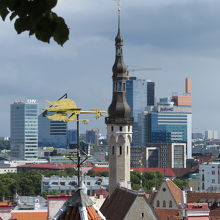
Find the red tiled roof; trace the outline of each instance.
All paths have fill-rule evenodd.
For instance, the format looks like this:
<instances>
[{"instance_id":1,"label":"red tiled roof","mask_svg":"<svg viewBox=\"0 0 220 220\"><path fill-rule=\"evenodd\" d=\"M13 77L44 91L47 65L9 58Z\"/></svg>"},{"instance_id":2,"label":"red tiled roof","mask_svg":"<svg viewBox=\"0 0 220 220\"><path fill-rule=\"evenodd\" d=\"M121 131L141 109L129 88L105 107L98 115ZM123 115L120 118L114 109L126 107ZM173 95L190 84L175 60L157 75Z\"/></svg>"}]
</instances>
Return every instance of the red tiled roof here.
<instances>
[{"instance_id":1,"label":"red tiled roof","mask_svg":"<svg viewBox=\"0 0 220 220\"><path fill-rule=\"evenodd\" d=\"M108 167L93 167L92 170L93 171L97 173L102 172L103 172L107 171L108 173L109 169Z\"/></svg>"},{"instance_id":2,"label":"red tiled roof","mask_svg":"<svg viewBox=\"0 0 220 220\"><path fill-rule=\"evenodd\" d=\"M11 212L11 216L15 219L20 220L47 220L48 218L48 212L32 212L34 211L27 212L26 210L23 212L20 211L18 212L15 211Z\"/></svg>"},{"instance_id":3,"label":"red tiled roof","mask_svg":"<svg viewBox=\"0 0 220 220\"><path fill-rule=\"evenodd\" d=\"M188 220L209 220L211 219L207 216L201 216L197 217L188 217Z\"/></svg>"},{"instance_id":4,"label":"red tiled roof","mask_svg":"<svg viewBox=\"0 0 220 220\"><path fill-rule=\"evenodd\" d=\"M188 203L187 205L187 209L191 211L195 211L193 210L198 211L210 211L210 210L207 203Z\"/></svg>"},{"instance_id":5,"label":"red tiled roof","mask_svg":"<svg viewBox=\"0 0 220 220\"><path fill-rule=\"evenodd\" d=\"M168 179L166 179L167 186L168 186L170 191L173 196L173 197L177 204L182 203L182 190L175 184L170 180Z\"/></svg>"},{"instance_id":6,"label":"red tiled roof","mask_svg":"<svg viewBox=\"0 0 220 220\"><path fill-rule=\"evenodd\" d=\"M77 207L70 207L69 206L68 211L64 212L58 219L59 220L81 220L80 214L79 212L79 208ZM97 212L92 206L88 206L86 207L88 220L102 220L102 219Z\"/></svg>"},{"instance_id":7,"label":"red tiled roof","mask_svg":"<svg viewBox=\"0 0 220 220\"><path fill-rule=\"evenodd\" d=\"M161 173L163 176L165 171L165 176L173 177L177 177L176 176L172 169L170 168L147 168L135 167L137 168L132 168L129 170L134 171L144 172L147 171L157 171ZM93 167L92 170L93 171L98 173L99 172L109 171L109 168L107 167Z\"/></svg>"},{"instance_id":8,"label":"red tiled roof","mask_svg":"<svg viewBox=\"0 0 220 220\"><path fill-rule=\"evenodd\" d=\"M59 163L55 164L51 163L46 163L42 164L28 164L20 166L17 167L26 168L31 168L48 169L54 169L61 170L67 168L75 167L78 165L75 163ZM94 167L94 164L92 163L86 163L80 166L84 167Z\"/></svg>"},{"instance_id":9,"label":"red tiled roof","mask_svg":"<svg viewBox=\"0 0 220 220\"><path fill-rule=\"evenodd\" d=\"M214 220L218 219L219 220L220 218L220 207L217 206L217 201L218 201L220 197L220 193L212 192L188 192L187 195L187 201L190 203L198 203L203 200L203 201L206 200L205 202L208 202L209 199L213 199L215 201L210 207L210 214L209 212L210 219Z\"/></svg>"},{"instance_id":10,"label":"red tiled roof","mask_svg":"<svg viewBox=\"0 0 220 220\"><path fill-rule=\"evenodd\" d=\"M160 220L180 220L180 216L178 215L180 215L179 210L165 209L155 209L155 211L158 216Z\"/></svg>"},{"instance_id":11,"label":"red tiled roof","mask_svg":"<svg viewBox=\"0 0 220 220\"><path fill-rule=\"evenodd\" d=\"M103 195L104 199L105 198L110 194L104 189L99 189L95 191L94 194L98 196L101 195Z\"/></svg>"},{"instance_id":12,"label":"red tiled roof","mask_svg":"<svg viewBox=\"0 0 220 220\"><path fill-rule=\"evenodd\" d=\"M145 168L137 167L135 168L131 168L131 171L137 171L141 172L150 171L156 171L160 172L164 177L164 172L165 174L165 176L170 177L176 177L176 175L171 168Z\"/></svg>"}]
</instances>

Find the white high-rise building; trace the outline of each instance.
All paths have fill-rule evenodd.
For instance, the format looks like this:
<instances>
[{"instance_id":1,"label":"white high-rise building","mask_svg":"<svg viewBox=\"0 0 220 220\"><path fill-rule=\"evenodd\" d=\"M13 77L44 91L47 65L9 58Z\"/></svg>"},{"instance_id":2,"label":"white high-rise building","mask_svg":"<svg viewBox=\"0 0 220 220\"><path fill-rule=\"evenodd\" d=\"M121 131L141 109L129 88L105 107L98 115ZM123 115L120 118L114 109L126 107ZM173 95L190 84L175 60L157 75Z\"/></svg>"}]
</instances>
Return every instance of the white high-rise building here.
<instances>
[{"instance_id":1,"label":"white high-rise building","mask_svg":"<svg viewBox=\"0 0 220 220\"><path fill-rule=\"evenodd\" d=\"M209 131L205 131L205 139L207 140L211 140L218 139L218 134L217 130L207 130Z\"/></svg>"},{"instance_id":2,"label":"white high-rise building","mask_svg":"<svg viewBox=\"0 0 220 220\"><path fill-rule=\"evenodd\" d=\"M14 102L10 107L11 114L10 119L10 127L11 154L12 158L17 159L23 159L30 160L37 159L38 157L38 105L35 100L31 99L32 100L28 100L25 102Z\"/></svg>"}]
</instances>

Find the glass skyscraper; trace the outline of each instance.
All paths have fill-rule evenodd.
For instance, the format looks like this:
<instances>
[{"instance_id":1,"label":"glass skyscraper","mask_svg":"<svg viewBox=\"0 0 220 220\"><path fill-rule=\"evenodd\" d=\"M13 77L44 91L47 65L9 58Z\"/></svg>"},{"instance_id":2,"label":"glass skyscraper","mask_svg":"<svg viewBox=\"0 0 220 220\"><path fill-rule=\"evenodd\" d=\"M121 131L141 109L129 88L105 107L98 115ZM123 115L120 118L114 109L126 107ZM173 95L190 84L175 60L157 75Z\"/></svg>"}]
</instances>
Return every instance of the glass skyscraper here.
<instances>
[{"instance_id":1,"label":"glass skyscraper","mask_svg":"<svg viewBox=\"0 0 220 220\"><path fill-rule=\"evenodd\" d=\"M11 154L12 158L17 159L33 160L38 158L38 105L35 100L27 100L27 102L14 102L10 107L11 114L10 118L11 148Z\"/></svg>"},{"instance_id":2,"label":"glass skyscraper","mask_svg":"<svg viewBox=\"0 0 220 220\"><path fill-rule=\"evenodd\" d=\"M131 117L135 118L134 119L133 126L133 135L132 146L141 146L141 133L142 135L141 129L142 131L141 123L138 119L139 114L143 112L147 106L147 81L142 79L139 79L135 77L131 77L129 81L128 79L126 82L126 98L129 105L131 109Z\"/></svg>"},{"instance_id":3,"label":"glass skyscraper","mask_svg":"<svg viewBox=\"0 0 220 220\"><path fill-rule=\"evenodd\" d=\"M146 123L145 121L146 126L145 130L146 134L146 143L187 143L187 158L191 158L192 154L192 111L191 106L177 106L170 102L158 103L156 111L150 112L146 115Z\"/></svg>"}]
</instances>

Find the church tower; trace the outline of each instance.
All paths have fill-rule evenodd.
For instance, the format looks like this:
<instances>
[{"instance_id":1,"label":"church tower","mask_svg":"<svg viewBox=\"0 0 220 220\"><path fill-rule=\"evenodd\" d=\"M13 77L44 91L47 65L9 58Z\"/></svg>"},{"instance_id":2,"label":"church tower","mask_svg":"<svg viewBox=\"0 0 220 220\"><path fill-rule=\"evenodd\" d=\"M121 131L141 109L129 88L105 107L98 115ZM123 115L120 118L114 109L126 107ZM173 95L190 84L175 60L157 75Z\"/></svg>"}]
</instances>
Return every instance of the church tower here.
<instances>
[{"instance_id":1,"label":"church tower","mask_svg":"<svg viewBox=\"0 0 220 220\"><path fill-rule=\"evenodd\" d=\"M111 196L115 188L119 185L130 189L130 148L132 137L132 126L133 118L131 118L130 113L131 111L126 99L126 81L129 77L126 65L124 63L122 46L123 48L123 40L120 31L120 7L118 10L118 31L117 35L115 39L115 45L116 49L115 62L112 69L113 73L112 80L113 78L113 93L112 102L109 107L108 112L108 117L106 118L108 142L109 146L109 190Z\"/></svg>"}]
</instances>

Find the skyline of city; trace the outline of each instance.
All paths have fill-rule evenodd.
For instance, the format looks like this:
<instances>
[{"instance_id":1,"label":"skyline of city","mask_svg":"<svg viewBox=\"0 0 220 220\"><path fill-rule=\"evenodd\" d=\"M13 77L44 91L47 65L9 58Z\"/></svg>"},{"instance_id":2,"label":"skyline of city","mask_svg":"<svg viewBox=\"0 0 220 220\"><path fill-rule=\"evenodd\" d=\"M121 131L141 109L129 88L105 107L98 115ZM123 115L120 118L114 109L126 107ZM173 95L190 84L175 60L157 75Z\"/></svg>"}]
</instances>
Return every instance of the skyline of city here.
<instances>
[{"instance_id":1,"label":"skyline of city","mask_svg":"<svg viewBox=\"0 0 220 220\"><path fill-rule=\"evenodd\" d=\"M5 53L1 55L1 70L2 74L0 99L3 104L0 113L0 118L3 125L0 130L1 136L8 136L10 116L9 111L9 105L21 97L36 98L42 107L46 106L45 99L53 99L67 92L71 98L75 100L79 106L90 108L99 107L107 110L111 97L111 67L114 55L113 40L115 33L111 31L115 26L116 22L115 13L116 13L114 1L102 2L98 0L92 3L85 1L76 3L77 11L66 6L71 2L59 3L57 9L66 19L71 29L71 40L62 48L52 43L48 45L42 43L33 38L29 38L27 34L17 35L9 23L0 23L2 40L0 44ZM183 91L184 86L183 81L185 77L190 76L193 81L193 127L195 132L213 129L218 130L218 104L214 96L218 93L218 60L219 56L218 49L214 43L218 40L210 35L218 30L214 28L218 19L213 20L218 16L216 8L220 3L214 1L210 4L203 1L199 4L188 0L181 3L170 1L163 3L159 0L146 2L140 0L135 4L130 1L122 2L122 26L125 43L125 59L129 67L162 67L161 71L146 72L136 75L140 78L150 79L156 83L156 97L171 96L173 92ZM105 130L104 119L98 122L93 121L88 127L101 127ZM207 13L200 19L201 9ZM208 115L214 115L205 121L201 120ZM158 18L159 13L164 22L161 24ZM145 27L140 19L147 23ZM170 14L178 19L171 19ZM91 9L93 16L89 18ZM67 73L63 79L63 71ZM58 79L62 77L63 84ZM135 16L138 12L141 16ZM88 95L92 92L92 97ZM212 39L211 43L208 39ZM85 88L83 92L81 88Z\"/></svg>"}]
</instances>

